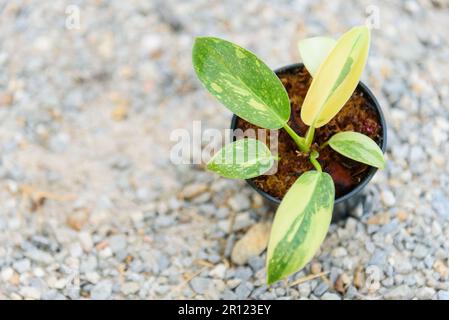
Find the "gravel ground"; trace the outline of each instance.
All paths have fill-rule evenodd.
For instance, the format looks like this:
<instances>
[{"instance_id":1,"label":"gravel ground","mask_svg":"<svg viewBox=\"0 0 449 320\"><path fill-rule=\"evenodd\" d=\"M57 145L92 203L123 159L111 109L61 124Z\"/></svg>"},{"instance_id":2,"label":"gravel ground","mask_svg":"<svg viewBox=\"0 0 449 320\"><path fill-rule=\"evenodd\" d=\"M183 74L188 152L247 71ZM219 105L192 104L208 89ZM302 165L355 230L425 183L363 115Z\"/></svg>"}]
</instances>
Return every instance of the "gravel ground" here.
<instances>
[{"instance_id":1,"label":"gravel ground","mask_svg":"<svg viewBox=\"0 0 449 320\"><path fill-rule=\"evenodd\" d=\"M51 1L1 0L0 11L0 299L159 299L163 298L270 299L449 299L449 163L449 104L449 1L249 1L163 0L141 1ZM301 38L323 34L338 35L353 25L365 23L368 12L379 13L379 28L372 33L372 47L364 79L378 98L389 123L388 165L365 189L365 200L343 221L332 226L319 254L304 270L292 276L289 283L280 282L269 288L265 285L264 252L273 212L244 182L226 180L204 171L200 165L174 166L169 160L171 130L178 128L192 129L192 120L202 120L203 128L227 128L231 114L210 96L195 77L191 65L191 47L194 36L208 34L226 38L253 50L273 68L299 61L295 43ZM67 15L80 10L80 26L66 25Z\"/></svg>"}]
</instances>

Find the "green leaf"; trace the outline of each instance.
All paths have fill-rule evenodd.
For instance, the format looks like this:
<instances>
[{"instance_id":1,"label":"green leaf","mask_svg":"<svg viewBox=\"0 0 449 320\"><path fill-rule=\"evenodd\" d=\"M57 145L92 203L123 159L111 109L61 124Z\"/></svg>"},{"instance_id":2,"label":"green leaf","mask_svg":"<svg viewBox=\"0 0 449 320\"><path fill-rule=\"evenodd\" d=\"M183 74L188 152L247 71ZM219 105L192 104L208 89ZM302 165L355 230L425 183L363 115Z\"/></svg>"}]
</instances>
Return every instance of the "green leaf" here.
<instances>
[{"instance_id":1,"label":"green leaf","mask_svg":"<svg viewBox=\"0 0 449 320\"><path fill-rule=\"evenodd\" d=\"M332 38L326 37L312 37L299 41L298 46L299 51L304 64L309 73L314 77L323 61L325 60L329 53L336 44L336 40Z\"/></svg>"},{"instance_id":2,"label":"green leaf","mask_svg":"<svg viewBox=\"0 0 449 320\"><path fill-rule=\"evenodd\" d=\"M325 125L337 114L349 99L357 86L366 62L368 54L370 41L370 30L365 26L359 26L351 29L340 37L334 47L320 66L313 80L305 98L301 110L301 119L308 125L317 128Z\"/></svg>"},{"instance_id":3,"label":"green leaf","mask_svg":"<svg viewBox=\"0 0 449 320\"><path fill-rule=\"evenodd\" d=\"M283 127L290 117L290 103L286 90L277 76L268 66L252 53L230 42L218 38L206 37L198 37L195 42L193 49L193 65L198 77L209 92L236 115L260 127L270 129L278 129Z\"/></svg>"},{"instance_id":4,"label":"green leaf","mask_svg":"<svg viewBox=\"0 0 449 320\"><path fill-rule=\"evenodd\" d=\"M382 169L384 168L385 162L382 151L375 141L363 134L356 132L348 131L346 132L341 132L334 135L330 138L329 143L332 149L345 156L351 159Z\"/></svg>"},{"instance_id":5,"label":"green leaf","mask_svg":"<svg viewBox=\"0 0 449 320\"><path fill-rule=\"evenodd\" d=\"M207 165L207 169L211 170L224 177L236 179L247 179L262 175L271 168L274 162L275 158L271 153L267 146L261 141L254 139L247 139L245 138L226 145L213 156Z\"/></svg>"},{"instance_id":6,"label":"green leaf","mask_svg":"<svg viewBox=\"0 0 449 320\"><path fill-rule=\"evenodd\" d=\"M268 270L267 279L268 285L302 269L312 258L324 240L330 224L332 215L335 193L334 182L328 173L314 171L310 171L301 175L285 195L277 211L275 216L268 246L267 259Z\"/></svg>"}]
</instances>

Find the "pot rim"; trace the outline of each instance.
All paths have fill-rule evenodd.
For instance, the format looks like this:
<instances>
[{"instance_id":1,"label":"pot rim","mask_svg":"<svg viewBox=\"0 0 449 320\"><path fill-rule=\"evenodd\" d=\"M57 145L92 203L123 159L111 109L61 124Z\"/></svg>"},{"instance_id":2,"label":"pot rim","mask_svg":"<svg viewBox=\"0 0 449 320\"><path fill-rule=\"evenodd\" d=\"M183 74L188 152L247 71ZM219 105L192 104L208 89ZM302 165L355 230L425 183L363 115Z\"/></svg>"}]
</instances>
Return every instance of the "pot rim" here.
<instances>
[{"instance_id":1,"label":"pot rim","mask_svg":"<svg viewBox=\"0 0 449 320\"><path fill-rule=\"evenodd\" d=\"M364 96L368 98L370 102L375 108L379 118L380 124L382 128L382 134L380 143L380 147L383 153L385 153L387 145L387 127L384 115L380 106L376 98L372 92L363 82L359 81L356 90L358 89L363 92ZM340 197L335 198L334 205L336 205L343 202L359 193L369 182L374 176L378 169L374 167L370 167L369 173L354 189ZM245 179L248 184L257 192L266 199L278 205L281 203L282 200L269 194L256 186L254 182L249 179ZM304 63L295 63L273 70L276 74L285 72L293 68L304 67ZM237 115L233 114L231 122L231 128L233 131L236 127Z\"/></svg>"}]
</instances>

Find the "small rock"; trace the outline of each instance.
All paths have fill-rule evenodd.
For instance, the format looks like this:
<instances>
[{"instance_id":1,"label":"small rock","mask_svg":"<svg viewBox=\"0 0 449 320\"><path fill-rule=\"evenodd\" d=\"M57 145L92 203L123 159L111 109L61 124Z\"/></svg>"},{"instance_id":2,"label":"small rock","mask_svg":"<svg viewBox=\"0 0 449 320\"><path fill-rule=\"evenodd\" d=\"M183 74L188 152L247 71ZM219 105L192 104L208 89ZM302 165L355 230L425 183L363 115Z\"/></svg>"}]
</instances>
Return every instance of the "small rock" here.
<instances>
[{"instance_id":1,"label":"small rock","mask_svg":"<svg viewBox=\"0 0 449 320\"><path fill-rule=\"evenodd\" d=\"M401 274L407 274L413 270L413 267L409 260L405 259L401 257L398 261L395 261L394 265L395 271Z\"/></svg>"},{"instance_id":2,"label":"small rock","mask_svg":"<svg viewBox=\"0 0 449 320\"><path fill-rule=\"evenodd\" d=\"M356 288L354 286L350 285L347 290L345 295L345 299L353 299L357 296L358 292Z\"/></svg>"},{"instance_id":3,"label":"small rock","mask_svg":"<svg viewBox=\"0 0 449 320\"><path fill-rule=\"evenodd\" d=\"M387 256L384 250L376 249L372 255L368 263L368 265L375 265L380 266L385 264Z\"/></svg>"},{"instance_id":4,"label":"small rock","mask_svg":"<svg viewBox=\"0 0 449 320\"><path fill-rule=\"evenodd\" d=\"M108 242L111 249L114 253L116 253L120 251L125 249L127 245L127 240L126 236L121 234L117 234L109 238Z\"/></svg>"},{"instance_id":5,"label":"small rock","mask_svg":"<svg viewBox=\"0 0 449 320\"><path fill-rule=\"evenodd\" d=\"M419 288L416 292L416 297L421 300L430 300L434 297L435 293L435 291L433 288L427 287L423 287L425 288Z\"/></svg>"},{"instance_id":6,"label":"small rock","mask_svg":"<svg viewBox=\"0 0 449 320\"><path fill-rule=\"evenodd\" d=\"M438 290L437 296L438 300L449 300L449 291L440 290L439 292Z\"/></svg>"},{"instance_id":7,"label":"small rock","mask_svg":"<svg viewBox=\"0 0 449 320\"><path fill-rule=\"evenodd\" d=\"M134 282L127 282L121 286L121 290L124 295L129 295L134 294L139 291L140 287L138 283Z\"/></svg>"},{"instance_id":8,"label":"small rock","mask_svg":"<svg viewBox=\"0 0 449 320\"><path fill-rule=\"evenodd\" d=\"M310 295L311 291L310 283L309 282L305 282L298 285L298 291L301 298L306 298Z\"/></svg>"},{"instance_id":9,"label":"small rock","mask_svg":"<svg viewBox=\"0 0 449 320\"><path fill-rule=\"evenodd\" d=\"M87 222L89 216L87 210L79 210L74 212L67 217L67 222L68 226L77 231L80 231Z\"/></svg>"},{"instance_id":10,"label":"small rock","mask_svg":"<svg viewBox=\"0 0 449 320\"><path fill-rule=\"evenodd\" d=\"M322 272L322 265L318 262L313 262L311 265L311 273L317 275L315 274L320 274L318 273Z\"/></svg>"},{"instance_id":11,"label":"small rock","mask_svg":"<svg viewBox=\"0 0 449 320\"><path fill-rule=\"evenodd\" d=\"M9 106L12 104L14 96L12 94L3 92L1 93L0 94L0 107L4 107Z\"/></svg>"},{"instance_id":12,"label":"small rock","mask_svg":"<svg viewBox=\"0 0 449 320\"><path fill-rule=\"evenodd\" d=\"M347 274L343 273L337 278L337 279L335 283L335 290L340 293L343 294L344 294L351 283L351 280Z\"/></svg>"},{"instance_id":13,"label":"small rock","mask_svg":"<svg viewBox=\"0 0 449 320\"><path fill-rule=\"evenodd\" d=\"M22 287L20 290L20 294L26 298L29 299L33 299L37 300L41 298L41 293L37 288L31 287L29 287L25 286L27 287Z\"/></svg>"},{"instance_id":14,"label":"small rock","mask_svg":"<svg viewBox=\"0 0 449 320\"><path fill-rule=\"evenodd\" d=\"M388 212L383 213L377 214L368 219L367 223L371 225L382 225L386 224L390 222L390 216Z\"/></svg>"},{"instance_id":15,"label":"small rock","mask_svg":"<svg viewBox=\"0 0 449 320\"><path fill-rule=\"evenodd\" d=\"M162 46L163 42L161 36L157 34L146 34L142 39L141 45L142 47L143 52L150 55L154 55L162 49Z\"/></svg>"},{"instance_id":16,"label":"small rock","mask_svg":"<svg viewBox=\"0 0 449 320\"><path fill-rule=\"evenodd\" d=\"M390 190L386 189L382 191L381 195L381 199L385 206L391 207L395 205L396 201L396 199L394 195Z\"/></svg>"},{"instance_id":17,"label":"small rock","mask_svg":"<svg viewBox=\"0 0 449 320\"><path fill-rule=\"evenodd\" d=\"M13 268L20 274L24 273L30 270L31 265L30 260L26 259L16 261L13 265Z\"/></svg>"},{"instance_id":18,"label":"small rock","mask_svg":"<svg viewBox=\"0 0 449 320\"><path fill-rule=\"evenodd\" d=\"M95 285L91 291L91 296L90 294L91 299L96 300L104 300L109 299L112 293L112 285L111 281L107 280L103 280L101 281Z\"/></svg>"},{"instance_id":19,"label":"small rock","mask_svg":"<svg viewBox=\"0 0 449 320\"><path fill-rule=\"evenodd\" d=\"M434 270L439 273L439 274L442 279L446 279L449 275L449 269L442 260L438 260L434 262L433 268Z\"/></svg>"},{"instance_id":20,"label":"small rock","mask_svg":"<svg viewBox=\"0 0 449 320\"><path fill-rule=\"evenodd\" d=\"M236 294L232 291L228 289L226 289L221 296L222 299L225 300L236 300L237 298Z\"/></svg>"},{"instance_id":21,"label":"small rock","mask_svg":"<svg viewBox=\"0 0 449 320\"><path fill-rule=\"evenodd\" d=\"M412 298L413 298L413 292L411 288L405 285L401 285L388 292L385 294L385 298L391 300L408 300Z\"/></svg>"},{"instance_id":22,"label":"small rock","mask_svg":"<svg viewBox=\"0 0 449 320\"><path fill-rule=\"evenodd\" d=\"M3 269L2 270L0 274L2 280L6 282L10 280L13 276L14 274L14 270L12 268L8 267Z\"/></svg>"},{"instance_id":23,"label":"small rock","mask_svg":"<svg viewBox=\"0 0 449 320\"><path fill-rule=\"evenodd\" d=\"M190 281L190 284L193 290L198 294L206 294L209 289L211 285L211 280L207 278L201 277L196 277Z\"/></svg>"},{"instance_id":24,"label":"small rock","mask_svg":"<svg viewBox=\"0 0 449 320\"><path fill-rule=\"evenodd\" d=\"M343 247L338 247L332 250L332 255L334 258L338 258L345 257L347 254L347 250Z\"/></svg>"},{"instance_id":25,"label":"small rock","mask_svg":"<svg viewBox=\"0 0 449 320\"><path fill-rule=\"evenodd\" d=\"M423 245L419 244L417 244L413 252L413 256L419 259L422 259L426 257L429 253L429 252L428 248Z\"/></svg>"},{"instance_id":26,"label":"small rock","mask_svg":"<svg viewBox=\"0 0 449 320\"><path fill-rule=\"evenodd\" d=\"M396 217L397 215L398 220L402 222L405 221L406 221L407 217L408 217L407 213L404 211L398 211Z\"/></svg>"},{"instance_id":27,"label":"small rock","mask_svg":"<svg viewBox=\"0 0 449 320\"><path fill-rule=\"evenodd\" d=\"M408 0L404 2L404 7L406 11L412 14L414 14L418 13L421 9L421 8L417 2L412 0Z\"/></svg>"},{"instance_id":28,"label":"small rock","mask_svg":"<svg viewBox=\"0 0 449 320\"><path fill-rule=\"evenodd\" d=\"M48 253L37 249L26 252L25 254L28 258L38 263L47 264L49 264L53 262L53 257Z\"/></svg>"},{"instance_id":29,"label":"small rock","mask_svg":"<svg viewBox=\"0 0 449 320\"><path fill-rule=\"evenodd\" d=\"M215 278L222 279L225 277L226 269L226 268L224 264L220 264L216 266L215 266L209 273L210 276Z\"/></svg>"},{"instance_id":30,"label":"small rock","mask_svg":"<svg viewBox=\"0 0 449 320\"><path fill-rule=\"evenodd\" d=\"M354 286L358 289L361 289L363 286L364 288L365 278L365 274L362 267L359 266L355 271L353 281Z\"/></svg>"},{"instance_id":31,"label":"small rock","mask_svg":"<svg viewBox=\"0 0 449 320\"><path fill-rule=\"evenodd\" d=\"M75 242L69 245L69 251L71 256L77 258L78 258L83 254L83 250L79 242Z\"/></svg>"},{"instance_id":32,"label":"small rock","mask_svg":"<svg viewBox=\"0 0 449 320\"><path fill-rule=\"evenodd\" d=\"M87 272L85 275L86 280L93 284L97 284L98 283L100 279L100 275L96 272Z\"/></svg>"},{"instance_id":33,"label":"small rock","mask_svg":"<svg viewBox=\"0 0 449 320\"><path fill-rule=\"evenodd\" d=\"M218 222L218 228L225 233L227 233L230 231L238 231L246 228L249 227L254 224L254 222L251 218L249 212L241 212L236 215L234 223L232 225L232 230L230 230L231 220L229 219L225 219Z\"/></svg>"},{"instance_id":34,"label":"small rock","mask_svg":"<svg viewBox=\"0 0 449 320\"><path fill-rule=\"evenodd\" d=\"M321 297L329 288L329 284L328 286L327 282L321 282L313 291L314 295L318 296L316 297Z\"/></svg>"},{"instance_id":35,"label":"small rock","mask_svg":"<svg viewBox=\"0 0 449 320\"><path fill-rule=\"evenodd\" d=\"M181 198L189 200L207 191L209 189L208 188L207 184L203 183L194 183L196 184L191 184L186 186L182 191L180 195Z\"/></svg>"},{"instance_id":36,"label":"small rock","mask_svg":"<svg viewBox=\"0 0 449 320\"><path fill-rule=\"evenodd\" d=\"M125 120L128 116L128 105L123 103L118 103L113 109L111 113L111 118L116 121L120 121Z\"/></svg>"},{"instance_id":37,"label":"small rock","mask_svg":"<svg viewBox=\"0 0 449 320\"><path fill-rule=\"evenodd\" d=\"M338 294L327 292L325 293L321 296L322 301L323 300L341 300L341 298Z\"/></svg>"},{"instance_id":38,"label":"small rock","mask_svg":"<svg viewBox=\"0 0 449 320\"><path fill-rule=\"evenodd\" d=\"M45 300L66 300L66 297L58 292L58 291L53 289L46 292L42 295L40 299Z\"/></svg>"},{"instance_id":39,"label":"small rock","mask_svg":"<svg viewBox=\"0 0 449 320\"><path fill-rule=\"evenodd\" d=\"M80 232L78 236L82 247L85 252L90 252L93 248L93 242L90 233L86 232Z\"/></svg>"},{"instance_id":40,"label":"small rock","mask_svg":"<svg viewBox=\"0 0 449 320\"><path fill-rule=\"evenodd\" d=\"M248 261L248 263L254 272L256 272L265 267L265 260L263 257L259 256L253 256L255 257L251 257Z\"/></svg>"},{"instance_id":41,"label":"small rock","mask_svg":"<svg viewBox=\"0 0 449 320\"><path fill-rule=\"evenodd\" d=\"M383 280L382 281L382 285L386 287L390 287L394 285L394 278L390 277L387 278Z\"/></svg>"},{"instance_id":42,"label":"small rock","mask_svg":"<svg viewBox=\"0 0 449 320\"><path fill-rule=\"evenodd\" d=\"M432 206L435 211L442 217L446 219L449 219L449 200L444 194L441 190L439 190L432 193Z\"/></svg>"},{"instance_id":43,"label":"small rock","mask_svg":"<svg viewBox=\"0 0 449 320\"><path fill-rule=\"evenodd\" d=\"M252 208L257 209L262 207L264 202L264 200L262 196L258 194L254 194L252 197Z\"/></svg>"},{"instance_id":44,"label":"small rock","mask_svg":"<svg viewBox=\"0 0 449 320\"><path fill-rule=\"evenodd\" d=\"M425 264L428 269L429 267L429 269L433 267L435 259L431 256L429 255L424 258L424 264Z\"/></svg>"},{"instance_id":45,"label":"small rock","mask_svg":"<svg viewBox=\"0 0 449 320\"><path fill-rule=\"evenodd\" d=\"M244 300L242 299L247 299L250 295L253 288L253 285L249 282L243 282L235 289L235 293L237 297L237 299Z\"/></svg>"},{"instance_id":46,"label":"small rock","mask_svg":"<svg viewBox=\"0 0 449 320\"><path fill-rule=\"evenodd\" d=\"M98 262L96 257L91 255L86 258L81 260L80 268L80 272L83 273L93 272L97 268Z\"/></svg>"},{"instance_id":47,"label":"small rock","mask_svg":"<svg viewBox=\"0 0 449 320\"><path fill-rule=\"evenodd\" d=\"M249 259L262 253L266 248L271 227L271 224L267 222L261 222L263 223L258 223L251 227L245 235L241 239L237 241L232 251L231 258L234 263L241 265L247 263Z\"/></svg>"},{"instance_id":48,"label":"small rock","mask_svg":"<svg viewBox=\"0 0 449 320\"><path fill-rule=\"evenodd\" d=\"M234 278L237 278L243 280L249 280L252 276L253 273L251 269L247 267L238 267L234 274Z\"/></svg>"},{"instance_id":49,"label":"small rock","mask_svg":"<svg viewBox=\"0 0 449 320\"><path fill-rule=\"evenodd\" d=\"M417 145L413 145L410 151L410 163L412 164L422 162L426 157L426 156L421 146Z\"/></svg>"},{"instance_id":50,"label":"small rock","mask_svg":"<svg viewBox=\"0 0 449 320\"><path fill-rule=\"evenodd\" d=\"M232 197L228 200L228 204L231 208L232 210L236 212L240 212L248 209L251 207L251 203L249 198L243 194L239 193Z\"/></svg>"},{"instance_id":51,"label":"small rock","mask_svg":"<svg viewBox=\"0 0 449 320\"><path fill-rule=\"evenodd\" d=\"M432 235L435 237L439 236L442 232L442 230L441 226L437 221L433 221L432 224Z\"/></svg>"},{"instance_id":52,"label":"small rock","mask_svg":"<svg viewBox=\"0 0 449 320\"><path fill-rule=\"evenodd\" d=\"M242 279L238 279L234 278L235 279L231 279L227 281L227 286L232 289L236 288L242 281L240 280Z\"/></svg>"}]
</instances>

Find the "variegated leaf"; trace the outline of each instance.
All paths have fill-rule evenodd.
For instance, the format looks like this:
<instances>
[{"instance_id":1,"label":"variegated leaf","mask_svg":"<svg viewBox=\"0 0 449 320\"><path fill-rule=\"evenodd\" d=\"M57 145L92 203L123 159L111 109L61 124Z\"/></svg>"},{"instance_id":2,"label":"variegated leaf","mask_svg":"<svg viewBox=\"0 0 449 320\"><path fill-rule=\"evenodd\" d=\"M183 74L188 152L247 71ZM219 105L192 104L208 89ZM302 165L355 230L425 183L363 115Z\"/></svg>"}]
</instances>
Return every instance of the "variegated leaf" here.
<instances>
[{"instance_id":1,"label":"variegated leaf","mask_svg":"<svg viewBox=\"0 0 449 320\"><path fill-rule=\"evenodd\" d=\"M230 42L218 38L208 37L201 37L196 39L193 49L193 63L197 75L207 90L236 115L258 126L269 129L278 129L283 127L290 117L290 103L286 90L277 76L269 67L252 53Z\"/></svg>"},{"instance_id":2,"label":"variegated leaf","mask_svg":"<svg viewBox=\"0 0 449 320\"><path fill-rule=\"evenodd\" d=\"M215 154L207 164L207 169L211 170L224 177L238 179L247 179L262 175L271 168L274 162L275 158L271 153L267 146L261 141L254 139L244 138L236 141L225 146Z\"/></svg>"},{"instance_id":3,"label":"variegated leaf","mask_svg":"<svg viewBox=\"0 0 449 320\"><path fill-rule=\"evenodd\" d=\"M317 128L322 126L329 122L341 109L351 96L357 85L365 65L369 50L370 34L369 29L365 26L355 27L341 36L334 47L321 65L310 86L301 109L301 118L306 124Z\"/></svg>"},{"instance_id":4,"label":"variegated leaf","mask_svg":"<svg viewBox=\"0 0 449 320\"><path fill-rule=\"evenodd\" d=\"M321 64L326 58L336 43L335 39L327 37L314 37L300 40L298 44L298 49L300 53L303 62L306 68L313 78L315 76Z\"/></svg>"},{"instance_id":5,"label":"variegated leaf","mask_svg":"<svg viewBox=\"0 0 449 320\"><path fill-rule=\"evenodd\" d=\"M332 136L329 141L329 145L337 152L351 159L382 169L384 168L385 162L382 151L375 141L363 134L356 132L347 131L349 132L341 132Z\"/></svg>"},{"instance_id":6,"label":"variegated leaf","mask_svg":"<svg viewBox=\"0 0 449 320\"><path fill-rule=\"evenodd\" d=\"M324 240L331 221L335 194L333 179L327 173L315 171L310 171L301 175L285 195L275 215L267 252L267 281L269 285L303 268L312 258Z\"/></svg>"}]
</instances>

